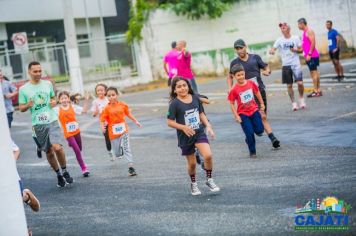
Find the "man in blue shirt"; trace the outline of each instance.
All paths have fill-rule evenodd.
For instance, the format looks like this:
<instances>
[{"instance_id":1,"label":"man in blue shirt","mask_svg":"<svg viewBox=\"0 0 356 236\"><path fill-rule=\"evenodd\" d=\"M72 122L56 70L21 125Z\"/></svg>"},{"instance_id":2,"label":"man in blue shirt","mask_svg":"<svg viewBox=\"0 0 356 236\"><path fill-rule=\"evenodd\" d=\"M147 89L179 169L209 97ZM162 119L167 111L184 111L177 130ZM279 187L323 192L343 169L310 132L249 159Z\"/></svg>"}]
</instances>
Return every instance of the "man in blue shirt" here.
<instances>
[{"instance_id":1,"label":"man in blue shirt","mask_svg":"<svg viewBox=\"0 0 356 236\"><path fill-rule=\"evenodd\" d=\"M341 39L338 33L335 29L332 28L332 22L333 21L330 20L326 21L326 27L328 30L328 38L329 54L334 66L337 75L338 76L334 78L340 80L344 79L343 68L339 60L340 46Z\"/></svg>"},{"instance_id":2,"label":"man in blue shirt","mask_svg":"<svg viewBox=\"0 0 356 236\"><path fill-rule=\"evenodd\" d=\"M10 82L6 80L2 73L1 68L0 71L0 81L4 98L4 101L7 115L8 123L9 128L11 128L11 124L13 120L13 116L14 108L12 104L12 98L18 95L18 91L16 87Z\"/></svg>"}]
</instances>

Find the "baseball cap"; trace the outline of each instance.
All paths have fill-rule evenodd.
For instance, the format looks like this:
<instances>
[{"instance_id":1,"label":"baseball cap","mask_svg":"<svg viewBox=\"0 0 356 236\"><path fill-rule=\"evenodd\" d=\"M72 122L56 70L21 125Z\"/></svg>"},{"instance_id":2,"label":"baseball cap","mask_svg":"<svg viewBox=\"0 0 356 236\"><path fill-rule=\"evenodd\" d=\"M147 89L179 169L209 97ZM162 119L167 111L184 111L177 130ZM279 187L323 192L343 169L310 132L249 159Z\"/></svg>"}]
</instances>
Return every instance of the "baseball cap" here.
<instances>
[{"instance_id":1,"label":"baseball cap","mask_svg":"<svg viewBox=\"0 0 356 236\"><path fill-rule=\"evenodd\" d=\"M245 40L239 39L235 41L234 44L234 48L243 47L247 46L246 45L244 41Z\"/></svg>"},{"instance_id":2,"label":"baseball cap","mask_svg":"<svg viewBox=\"0 0 356 236\"><path fill-rule=\"evenodd\" d=\"M301 18L296 22L301 23L307 24L307 22L305 18Z\"/></svg>"}]
</instances>

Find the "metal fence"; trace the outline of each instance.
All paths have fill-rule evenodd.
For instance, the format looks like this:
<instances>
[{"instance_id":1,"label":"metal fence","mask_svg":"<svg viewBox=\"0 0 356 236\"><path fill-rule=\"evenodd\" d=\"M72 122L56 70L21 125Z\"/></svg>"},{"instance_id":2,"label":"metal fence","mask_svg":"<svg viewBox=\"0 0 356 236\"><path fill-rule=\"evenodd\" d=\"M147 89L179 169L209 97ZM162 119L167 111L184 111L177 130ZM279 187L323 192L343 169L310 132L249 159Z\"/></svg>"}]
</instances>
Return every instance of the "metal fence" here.
<instances>
[{"instance_id":1,"label":"metal fence","mask_svg":"<svg viewBox=\"0 0 356 236\"><path fill-rule=\"evenodd\" d=\"M111 36L100 39L82 39L78 40L78 47L83 78L84 82L112 79L120 79L135 76L137 75L137 68L133 48L127 44L123 35ZM15 80L21 80L27 78L27 66L29 62L34 60L40 62L42 66L44 75L52 77L57 82L64 82L69 80L69 67L64 43L48 43L44 44L37 44L29 45L29 52L17 53L13 50L9 50L4 46L0 47L0 67L9 78Z\"/></svg>"}]
</instances>

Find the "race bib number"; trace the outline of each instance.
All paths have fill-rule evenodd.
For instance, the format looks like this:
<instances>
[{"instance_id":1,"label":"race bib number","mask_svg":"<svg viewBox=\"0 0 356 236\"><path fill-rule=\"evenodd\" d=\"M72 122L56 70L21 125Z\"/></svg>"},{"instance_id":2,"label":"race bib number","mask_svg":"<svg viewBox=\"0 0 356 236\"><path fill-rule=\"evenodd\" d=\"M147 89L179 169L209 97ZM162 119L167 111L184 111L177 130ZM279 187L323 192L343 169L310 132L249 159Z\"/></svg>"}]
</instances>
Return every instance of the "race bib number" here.
<instances>
[{"instance_id":1,"label":"race bib number","mask_svg":"<svg viewBox=\"0 0 356 236\"><path fill-rule=\"evenodd\" d=\"M66 129L68 133L69 131L69 133L77 131L79 128L79 124L76 122L70 122L66 124Z\"/></svg>"},{"instance_id":2,"label":"race bib number","mask_svg":"<svg viewBox=\"0 0 356 236\"><path fill-rule=\"evenodd\" d=\"M193 129L199 129L200 125L200 118L199 113L197 109L191 109L193 110L186 111L185 118L185 124Z\"/></svg>"},{"instance_id":3,"label":"race bib number","mask_svg":"<svg viewBox=\"0 0 356 236\"><path fill-rule=\"evenodd\" d=\"M252 89L249 89L239 94L240 96L241 101L244 105L245 104L253 100L254 98L253 92Z\"/></svg>"},{"instance_id":4,"label":"race bib number","mask_svg":"<svg viewBox=\"0 0 356 236\"><path fill-rule=\"evenodd\" d=\"M256 77L254 77L249 80L253 81L258 87L259 85Z\"/></svg>"},{"instance_id":5,"label":"race bib number","mask_svg":"<svg viewBox=\"0 0 356 236\"><path fill-rule=\"evenodd\" d=\"M36 116L36 120L38 124L48 124L50 120L49 121L50 116L49 118L49 113L45 112L41 113Z\"/></svg>"},{"instance_id":6,"label":"race bib number","mask_svg":"<svg viewBox=\"0 0 356 236\"><path fill-rule=\"evenodd\" d=\"M332 46L332 40L330 39L328 39L328 46Z\"/></svg>"},{"instance_id":7,"label":"race bib number","mask_svg":"<svg viewBox=\"0 0 356 236\"><path fill-rule=\"evenodd\" d=\"M119 135L123 134L126 130L126 126L125 123L118 123L120 124L115 124L112 126L113 134L115 135Z\"/></svg>"}]
</instances>

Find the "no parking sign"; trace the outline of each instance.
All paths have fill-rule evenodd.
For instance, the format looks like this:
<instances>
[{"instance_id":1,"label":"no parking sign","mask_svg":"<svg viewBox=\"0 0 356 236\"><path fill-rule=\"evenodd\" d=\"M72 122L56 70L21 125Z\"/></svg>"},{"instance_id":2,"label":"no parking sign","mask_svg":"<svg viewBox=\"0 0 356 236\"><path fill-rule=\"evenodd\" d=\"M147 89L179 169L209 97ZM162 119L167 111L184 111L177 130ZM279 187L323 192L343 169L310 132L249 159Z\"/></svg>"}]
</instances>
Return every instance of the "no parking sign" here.
<instances>
[{"instance_id":1,"label":"no parking sign","mask_svg":"<svg viewBox=\"0 0 356 236\"><path fill-rule=\"evenodd\" d=\"M27 37L27 33L25 32L17 32L19 33L15 33L12 35L12 39L14 46L15 52L17 53L21 53L28 52L29 50Z\"/></svg>"}]
</instances>

